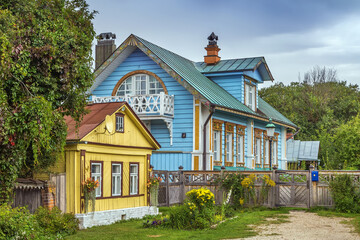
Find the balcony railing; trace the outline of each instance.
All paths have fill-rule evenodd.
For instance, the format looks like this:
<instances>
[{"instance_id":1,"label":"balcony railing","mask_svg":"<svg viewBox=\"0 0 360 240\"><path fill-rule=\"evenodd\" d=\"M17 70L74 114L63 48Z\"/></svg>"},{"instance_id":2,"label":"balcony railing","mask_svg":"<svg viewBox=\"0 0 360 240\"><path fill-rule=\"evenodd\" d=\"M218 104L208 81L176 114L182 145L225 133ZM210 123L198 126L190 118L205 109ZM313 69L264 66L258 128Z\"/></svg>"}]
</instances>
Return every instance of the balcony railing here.
<instances>
[{"instance_id":1,"label":"balcony railing","mask_svg":"<svg viewBox=\"0 0 360 240\"><path fill-rule=\"evenodd\" d=\"M126 101L139 116L140 118L146 116L153 116L174 117L174 96L167 95L162 92L159 94L137 95L135 96L117 96L99 97L93 96L92 99L94 103L118 102L122 101Z\"/></svg>"}]
</instances>

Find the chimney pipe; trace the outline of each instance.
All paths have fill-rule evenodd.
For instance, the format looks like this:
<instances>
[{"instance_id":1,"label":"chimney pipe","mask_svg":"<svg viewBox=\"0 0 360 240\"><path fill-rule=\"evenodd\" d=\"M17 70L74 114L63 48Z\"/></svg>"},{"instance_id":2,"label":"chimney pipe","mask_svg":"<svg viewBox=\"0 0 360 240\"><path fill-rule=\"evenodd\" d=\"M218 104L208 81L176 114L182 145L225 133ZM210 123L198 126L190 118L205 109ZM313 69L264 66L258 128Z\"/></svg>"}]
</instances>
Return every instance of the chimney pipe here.
<instances>
[{"instance_id":1,"label":"chimney pipe","mask_svg":"<svg viewBox=\"0 0 360 240\"><path fill-rule=\"evenodd\" d=\"M98 41L97 42L95 54L95 69L96 69L115 51L116 47L115 43L116 35L110 32L106 32L108 33L102 33L97 36Z\"/></svg>"},{"instance_id":2,"label":"chimney pipe","mask_svg":"<svg viewBox=\"0 0 360 240\"><path fill-rule=\"evenodd\" d=\"M205 49L207 50L207 54L208 55L204 56L204 62L208 65L213 65L220 61L221 58L218 56L218 52L221 50L218 46L217 44L218 36L214 34L214 32L212 32L212 33L208 38L209 42L206 48Z\"/></svg>"}]
</instances>

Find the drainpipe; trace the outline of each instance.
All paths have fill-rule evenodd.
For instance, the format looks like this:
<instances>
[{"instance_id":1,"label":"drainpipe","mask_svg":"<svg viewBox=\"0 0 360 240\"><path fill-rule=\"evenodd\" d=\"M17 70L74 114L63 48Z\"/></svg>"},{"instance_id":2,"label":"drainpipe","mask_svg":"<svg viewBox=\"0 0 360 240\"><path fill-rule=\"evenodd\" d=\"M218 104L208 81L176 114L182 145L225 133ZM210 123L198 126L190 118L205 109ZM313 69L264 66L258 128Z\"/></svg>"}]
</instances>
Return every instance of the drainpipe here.
<instances>
[{"instance_id":1,"label":"drainpipe","mask_svg":"<svg viewBox=\"0 0 360 240\"><path fill-rule=\"evenodd\" d=\"M203 129L203 170L206 170L206 138L207 140L206 133L206 127L213 114L215 111L215 107L216 106L212 105L210 107L210 113L204 124Z\"/></svg>"}]
</instances>

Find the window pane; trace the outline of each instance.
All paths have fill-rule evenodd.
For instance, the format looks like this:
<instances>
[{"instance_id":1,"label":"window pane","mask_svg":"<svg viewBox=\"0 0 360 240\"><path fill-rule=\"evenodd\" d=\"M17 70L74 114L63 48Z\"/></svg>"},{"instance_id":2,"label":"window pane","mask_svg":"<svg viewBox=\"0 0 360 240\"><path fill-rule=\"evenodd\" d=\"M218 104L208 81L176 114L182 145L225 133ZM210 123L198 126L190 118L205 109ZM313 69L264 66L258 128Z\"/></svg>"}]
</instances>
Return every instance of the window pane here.
<instances>
[{"instance_id":1,"label":"window pane","mask_svg":"<svg viewBox=\"0 0 360 240\"><path fill-rule=\"evenodd\" d=\"M92 164L91 168L91 172L94 173L100 173L101 169L99 164Z\"/></svg>"},{"instance_id":2,"label":"window pane","mask_svg":"<svg viewBox=\"0 0 360 240\"><path fill-rule=\"evenodd\" d=\"M113 167L112 171L114 172L112 173L120 173L120 165L114 165L111 167Z\"/></svg>"},{"instance_id":3,"label":"window pane","mask_svg":"<svg viewBox=\"0 0 360 240\"><path fill-rule=\"evenodd\" d=\"M137 175L137 165L131 165L130 168L130 173L136 173Z\"/></svg>"}]
</instances>

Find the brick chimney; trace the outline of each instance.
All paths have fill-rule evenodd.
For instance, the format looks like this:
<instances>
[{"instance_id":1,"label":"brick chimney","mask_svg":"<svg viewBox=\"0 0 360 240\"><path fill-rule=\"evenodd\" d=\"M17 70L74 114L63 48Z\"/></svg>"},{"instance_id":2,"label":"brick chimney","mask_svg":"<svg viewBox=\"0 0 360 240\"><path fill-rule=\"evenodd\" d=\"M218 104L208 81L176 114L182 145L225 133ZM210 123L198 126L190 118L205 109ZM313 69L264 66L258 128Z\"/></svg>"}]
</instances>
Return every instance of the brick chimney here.
<instances>
[{"instance_id":1,"label":"brick chimney","mask_svg":"<svg viewBox=\"0 0 360 240\"><path fill-rule=\"evenodd\" d=\"M217 44L218 36L213 33L215 32L212 32L210 36L208 38L209 42L206 48L205 46L206 51L207 49L207 54L208 55L204 56L204 62L208 65L213 65L220 61L221 58L218 56L218 52L221 50L218 46Z\"/></svg>"},{"instance_id":2,"label":"brick chimney","mask_svg":"<svg viewBox=\"0 0 360 240\"><path fill-rule=\"evenodd\" d=\"M95 69L97 69L111 54L115 51L116 47L115 43L116 35L110 32L106 32L108 33L102 33L97 36L98 41L97 42L95 54Z\"/></svg>"}]
</instances>

